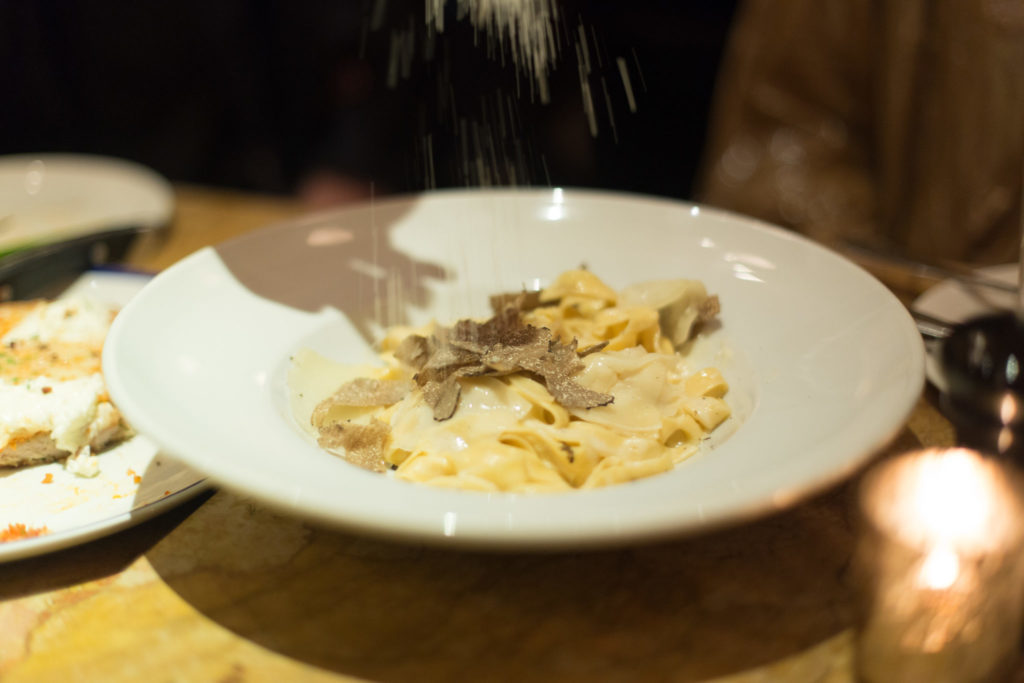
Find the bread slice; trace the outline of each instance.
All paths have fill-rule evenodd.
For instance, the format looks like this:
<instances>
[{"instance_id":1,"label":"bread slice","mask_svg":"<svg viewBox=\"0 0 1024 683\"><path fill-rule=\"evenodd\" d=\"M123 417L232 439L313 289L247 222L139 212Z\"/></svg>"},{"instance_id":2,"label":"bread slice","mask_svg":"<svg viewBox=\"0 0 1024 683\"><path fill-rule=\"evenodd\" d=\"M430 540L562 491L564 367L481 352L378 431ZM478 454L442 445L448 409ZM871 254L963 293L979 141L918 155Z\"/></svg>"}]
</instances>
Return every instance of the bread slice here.
<instances>
[{"instance_id":1,"label":"bread slice","mask_svg":"<svg viewBox=\"0 0 1024 683\"><path fill-rule=\"evenodd\" d=\"M88 477L99 471L93 454L127 437L131 431L109 399L102 381L101 358L103 341L115 313L107 307L86 298L53 301L14 302L0 305L0 467L17 467L64 459L69 470Z\"/></svg>"}]
</instances>

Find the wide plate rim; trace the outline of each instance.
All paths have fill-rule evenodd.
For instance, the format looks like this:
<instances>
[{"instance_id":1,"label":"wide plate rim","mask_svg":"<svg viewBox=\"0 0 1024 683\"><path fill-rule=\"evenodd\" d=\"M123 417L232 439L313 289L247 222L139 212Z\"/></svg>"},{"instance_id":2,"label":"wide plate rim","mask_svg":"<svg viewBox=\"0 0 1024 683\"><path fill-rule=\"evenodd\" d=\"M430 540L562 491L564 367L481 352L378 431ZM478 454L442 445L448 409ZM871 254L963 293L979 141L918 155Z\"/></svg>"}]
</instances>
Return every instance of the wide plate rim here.
<instances>
[{"instance_id":1,"label":"wide plate rim","mask_svg":"<svg viewBox=\"0 0 1024 683\"><path fill-rule=\"evenodd\" d=\"M911 412L924 383L924 348L910 315L890 292L867 272L828 249L780 227L735 214L667 198L589 190L564 189L565 202L590 200L646 203L680 212L694 212L712 216L796 245L844 269L889 305L896 324L889 334L906 348L907 374L899 390L898 404L883 428L878 429L856 454L846 454L835 468L779 492L775 496L732 507L727 514L715 513L703 517L650 519L623 523L618 528L599 531L591 527L554 529L538 535L536 527L500 529L468 526L448 535L436 520L395 525L392 521L340 516L335 511L311 507L298 492L270 495L249 476L226 476L215 456L203 463L204 454L160 430L160 426L134 404L134 400L122 383L118 361L121 325L131 320L133 307L145 306L146 291L126 309L113 328L104 359L110 392L140 429L152 428L151 435L167 452L206 472L221 484L255 496L278 507L319 522L373 534L444 545L525 549L620 545L658 537L691 533L740 522L784 507L823 490L849 476L896 436ZM540 201L551 195L551 189L460 190L451 190L389 198L377 201L377 209L414 202L489 201ZM245 243L254 236L247 234L218 246L201 249L160 274L149 287L154 287L217 257L217 249ZM361 207L323 212L269 225L257 232L308 227L328 218L369 209Z\"/></svg>"}]
</instances>

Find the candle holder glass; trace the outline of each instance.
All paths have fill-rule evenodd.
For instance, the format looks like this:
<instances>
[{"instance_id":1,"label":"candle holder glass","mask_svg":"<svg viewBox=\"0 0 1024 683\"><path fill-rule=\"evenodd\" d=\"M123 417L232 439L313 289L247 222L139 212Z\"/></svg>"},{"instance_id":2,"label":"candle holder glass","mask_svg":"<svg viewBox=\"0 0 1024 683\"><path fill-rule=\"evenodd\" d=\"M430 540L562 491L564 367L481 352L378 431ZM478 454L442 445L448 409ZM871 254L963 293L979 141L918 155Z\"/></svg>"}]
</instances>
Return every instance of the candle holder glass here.
<instances>
[{"instance_id":1,"label":"candle holder glass","mask_svg":"<svg viewBox=\"0 0 1024 683\"><path fill-rule=\"evenodd\" d=\"M926 681L930 683L1007 680L1018 665L1024 612L1024 500L1021 474L1008 466L966 449L917 451L880 463L863 478L860 489L861 532L854 561L860 592L860 613L856 663L859 679L866 681Z\"/></svg>"}]
</instances>

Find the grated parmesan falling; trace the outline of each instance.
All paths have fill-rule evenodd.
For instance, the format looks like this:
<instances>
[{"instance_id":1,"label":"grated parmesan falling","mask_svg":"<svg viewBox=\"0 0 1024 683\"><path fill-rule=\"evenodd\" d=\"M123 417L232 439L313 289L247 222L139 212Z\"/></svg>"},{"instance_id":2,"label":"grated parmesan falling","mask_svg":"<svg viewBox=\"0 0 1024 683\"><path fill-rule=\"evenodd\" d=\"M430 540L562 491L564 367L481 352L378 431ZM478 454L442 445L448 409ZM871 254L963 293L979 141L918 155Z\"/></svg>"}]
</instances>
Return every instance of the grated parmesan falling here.
<instances>
[{"instance_id":1,"label":"grated parmesan falling","mask_svg":"<svg viewBox=\"0 0 1024 683\"><path fill-rule=\"evenodd\" d=\"M550 91L548 85L548 74L557 59L557 44L555 34L557 11L553 0L455 0L458 20L468 17L473 26L487 35L489 51L499 52L507 48L515 65L527 74L541 101L545 103L550 102ZM443 33L445 6L449 0L426 0L426 23L439 33Z\"/></svg>"},{"instance_id":2,"label":"grated parmesan falling","mask_svg":"<svg viewBox=\"0 0 1024 683\"><path fill-rule=\"evenodd\" d=\"M391 90L413 77L416 59L432 64L427 76L433 85L419 111L418 136L413 142L412 176L426 189L435 189L454 180L455 184L485 187L551 184L552 180L544 149L533 142L538 133L523 126L520 113L524 107L551 104L576 71L582 107L581 120L593 139L603 130L618 144L624 116L636 113L641 106L636 94L647 92L635 49L630 58L608 54L601 36L579 16L571 28L558 0L424 0L424 14L418 18L399 10L389 19L388 0L372 0L365 29L374 33L389 24L387 42L380 45L381 56L386 60L385 82ZM477 101L456 100L453 75L452 54L440 39L446 31L455 43L464 39L463 25L468 26L473 47L480 57L514 74L515 82L511 92L499 82L493 92L480 94ZM567 82L557 71L563 61L575 65ZM474 92L485 86L474 82Z\"/></svg>"}]
</instances>

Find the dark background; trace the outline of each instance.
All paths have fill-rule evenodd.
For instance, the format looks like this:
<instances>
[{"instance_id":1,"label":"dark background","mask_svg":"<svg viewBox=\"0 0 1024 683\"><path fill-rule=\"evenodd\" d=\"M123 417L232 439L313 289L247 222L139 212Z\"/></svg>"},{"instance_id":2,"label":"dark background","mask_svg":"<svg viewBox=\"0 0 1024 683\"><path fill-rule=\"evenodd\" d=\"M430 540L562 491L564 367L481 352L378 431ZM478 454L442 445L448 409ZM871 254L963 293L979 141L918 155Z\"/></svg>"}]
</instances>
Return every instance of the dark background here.
<instances>
[{"instance_id":1,"label":"dark background","mask_svg":"<svg viewBox=\"0 0 1024 683\"><path fill-rule=\"evenodd\" d=\"M552 100L542 105L512 66L488 57L477 31L450 11L445 32L431 42L423 17L423 0L345 0L150 2L0 0L0 93L0 154L53 151L104 154L140 161L174 180L277 193L293 193L318 169L372 182L380 193L480 184L524 184L588 186L689 198L701 151L714 77L736 0L561 1L558 30L561 58L551 76ZM598 111L598 134L592 137L583 110L574 41L578 25L586 27L594 54L603 63L589 77ZM404 77L387 85L393 40L403 32L413 38L414 56ZM630 113L614 58L628 61L638 109Z\"/></svg>"}]
</instances>

